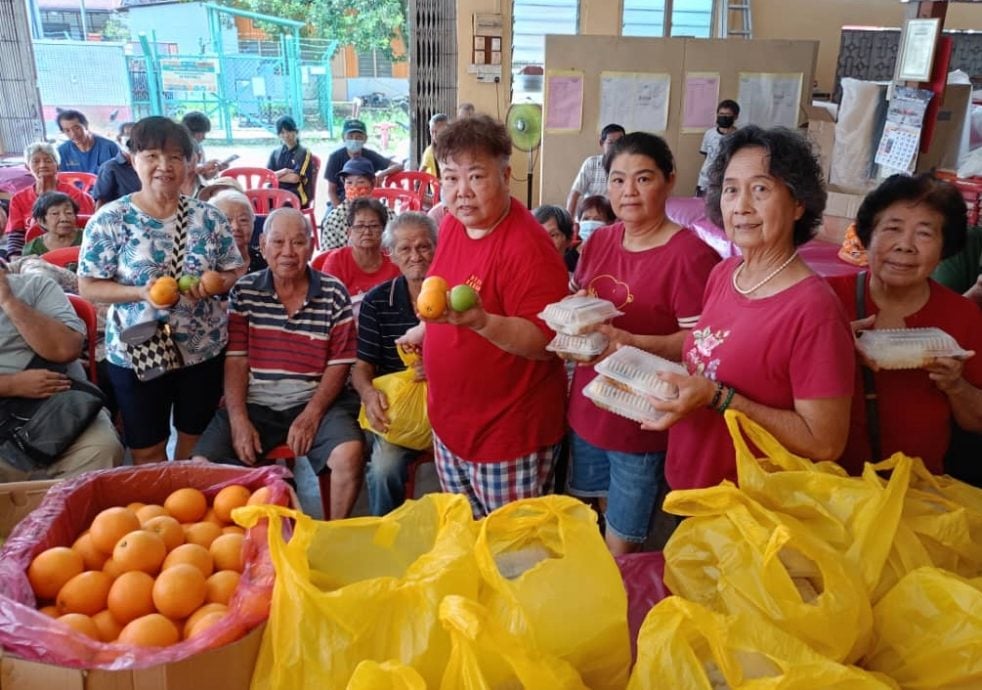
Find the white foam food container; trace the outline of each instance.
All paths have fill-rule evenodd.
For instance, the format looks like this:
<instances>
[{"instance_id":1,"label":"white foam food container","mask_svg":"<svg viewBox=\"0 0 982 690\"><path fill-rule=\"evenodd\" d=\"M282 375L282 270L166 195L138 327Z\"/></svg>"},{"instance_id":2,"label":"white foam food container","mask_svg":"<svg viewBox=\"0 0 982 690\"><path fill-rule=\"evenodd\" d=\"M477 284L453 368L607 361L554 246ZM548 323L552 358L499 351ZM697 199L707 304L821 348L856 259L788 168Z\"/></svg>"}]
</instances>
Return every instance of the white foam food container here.
<instances>
[{"instance_id":1,"label":"white foam food container","mask_svg":"<svg viewBox=\"0 0 982 690\"><path fill-rule=\"evenodd\" d=\"M592 401L596 406L623 417L639 422L656 421L662 417L664 413L657 411L645 397L620 383L609 379L602 375L597 375L583 390L583 395Z\"/></svg>"},{"instance_id":2,"label":"white foam food container","mask_svg":"<svg viewBox=\"0 0 982 690\"><path fill-rule=\"evenodd\" d=\"M592 327L606 322L623 314L610 301L598 298L586 296L574 296L546 306L539 315L555 332L570 335L581 335L589 331Z\"/></svg>"},{"instance_id":3,"label":"white foam food container","mask_svg":"<svg viewBox=\"0 0 982 690\"><path fill-rule=\"evenodd\" d=\"M953 337L940 328L913 328L903 329L864 330L859 332L856 340L858 349L881 369L911 369L923 367L936 357L966 357L969 353L962 349Z\"/></svg>"},{"instance_id":4,"label":"white foam food container","mask_svg":"<svg viewBox=\"0 0 982 690\"><path fill-rule=\"evenodd\" d=\"M595 366L597 372L640 393L665 400L670 400L678 397L678 387L662 380L657 377L657 373L662 371L688 375L687 370L679 364L665 359L632 346L623 346Z\"/></svg>"},{"instance_id":5,"label":"white foam food container","mask_svg":"<svg viewBox=\"0 0 982 690\"><path fill-rule=\"evenodd\" d=\"M563 359L571 361L586 362L593 360L606 350L609 340L604 334L594 332L581 336L575 336L558 333L546 347L547 350L554 352Z\"/></svg>"}]
</instances>

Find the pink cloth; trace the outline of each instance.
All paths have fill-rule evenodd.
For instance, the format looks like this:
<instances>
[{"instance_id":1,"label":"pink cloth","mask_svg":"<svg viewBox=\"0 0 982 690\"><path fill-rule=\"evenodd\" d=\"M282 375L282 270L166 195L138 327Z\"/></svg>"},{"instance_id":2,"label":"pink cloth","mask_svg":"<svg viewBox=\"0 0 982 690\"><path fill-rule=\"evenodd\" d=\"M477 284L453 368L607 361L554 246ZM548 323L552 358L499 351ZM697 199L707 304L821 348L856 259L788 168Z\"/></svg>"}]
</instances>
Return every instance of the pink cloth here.
<instances>
[{"instance_id":1,"label":"pink cloth","mask_svg":"<svg viewBox=\"0 0 982 690\"><path fill-rule=\"evenodd\" d=\"M346 246L330 253L320 270L336 277L344 284L352 298L367 292L379 284L400 276L401 272L386 254L382 254L382 263L379 269L374 272L364 272L354 260L352 247Z\"/></svg>"},{"instance_id":2,"label":"pink cloth","mask_svg":"<svg viewBox=\"0 0 982 690\"><path fill-rule=\"evenodd\" d=\"M624 224L619 222L596 231L584 246L573 280L576 289L586 289L589 294L611 301L624 314L613 321L613 326L637 335L668 335L696 324L701 310L703 293L711 270L720 260L719 256L690 230L682 228L665 245L640 252L630 252L623 248ZM582 389L597 376L592 366L577 366L575 370L569 404L569 423L576 433L593 445L603 449L630 453L661 452L667 449L668 432L643 431L636 422L599 408L582 395Z\"/></svg>"},{"instance_id":3,"label":"pink cloth","mask_svg":"<svg viewBox=\"0 0 982 690\"><path fill-rule=\"evenodd\" d=\"M424 364L429 386L428 411L433 430L454 455L473 462L490 462L518 458L559 442L564 435L566 378L561 359L533 360L510 354L472 330L447 324L427 323L423 350ZM512 198L510 212L492 233L480 239L470 239L463 225L451 214L444 218L430 276L442 276L450 286L465 283L477 290L484 308L489 314L524 318L536 324L549 339L553 334L536 315L547 305L567 296L568 274L560 256L546 233L523 204Z\"/></svg>"},{"instance_id":4,"label":"pink cloth","mask_svg":"<svg viewBox=\"0 0 982 690\"><path fill-rule=\"evenodd\" d=\"M830 398L852 395L855 362L852 336L844 310L832 290L819 276L812 276L775 295L761 299L748 299L735 291L730 281L740 259L728 259L714 269L706 289L701 319L686 340L683 350L685 364L690 371L734 387L737 392L760 404L779 409L793 410L794 400ZM673 490L714 486L724 479L736 480L734 447L722 416L707 407L696 410L671 428L665 476Z\"/></svg>"},{"instance_id":5,"label":"pink cloth","mask_svg":"<svg viewBox=\"0 0 982 690\"><path fill-rule=\"evenodd\" d=\"M21 190L34 184L35 178L25 166L18 165L16 166L0 166L0 192L12 195Z\"/></svg>"},{"instance_id":6,"label":"pink cloth","mask_svg":"<svg viewBox=\"0 0 982 690\"><path fill-rule=\"evenodd\" d=\"M5 232L9 233L15 230L24 231L29 225L33 224L32 209L38 195L33 184L18 192L11 198L7 224ZM66 194L76 201L79 214L92 214L94 210L94 201L89 195L82 192L75 186L69 183L57 182L56 191Z\"/></svg>"},{"instance_id":7,"label":"pink cloth","mask_svg":"<svg viewBox=\"0 0 982 690\"><path fill-rule=\"evenodd\" d=\"M898 452L923 458L927 468L934 474L943 474L943 459L950 441L951 406L946 395L935 386L925 369L885 370L874 373L882 452L884 458ZM930 279L931 295L923 308L905 319L907 328L937 327L952 335L964 350L973 350L978 354L966 361L963 376L972 385L982 388L982 312L974 303ZM849 439L841 463L852 475L861 473L864 462L873 461L868 443L866 411L861 370L855 375ZM858 275L832 278L829 282L843 304L850 319L856 319L856 282ZM867 274L866 315L876 314L879 310L870 297Z\"/></svg>"}]
</instances>

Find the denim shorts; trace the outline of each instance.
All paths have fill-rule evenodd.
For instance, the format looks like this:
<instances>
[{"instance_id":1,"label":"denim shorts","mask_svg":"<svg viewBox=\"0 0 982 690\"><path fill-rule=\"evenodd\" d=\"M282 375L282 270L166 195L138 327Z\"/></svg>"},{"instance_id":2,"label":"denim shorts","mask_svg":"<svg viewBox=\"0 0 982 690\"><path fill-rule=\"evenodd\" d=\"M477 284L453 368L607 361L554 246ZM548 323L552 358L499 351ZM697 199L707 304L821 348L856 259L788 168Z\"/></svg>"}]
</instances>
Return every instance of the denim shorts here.
<instances>
[{"instance_id":1,"label":"denim shorts","mask_svg":"<svg viewBox=\"0 0 982 690\"><path fill-rule=\"evenodd\" d=\"M665 452L631 453L604 450L589 443L571 430L570 434L571 464L568 490L570 494L581 497L607 497L605 519L608 530L621 539L633 543L643 543L647 538L652 516L663 484Z\"/></svg>"}]
</instances>

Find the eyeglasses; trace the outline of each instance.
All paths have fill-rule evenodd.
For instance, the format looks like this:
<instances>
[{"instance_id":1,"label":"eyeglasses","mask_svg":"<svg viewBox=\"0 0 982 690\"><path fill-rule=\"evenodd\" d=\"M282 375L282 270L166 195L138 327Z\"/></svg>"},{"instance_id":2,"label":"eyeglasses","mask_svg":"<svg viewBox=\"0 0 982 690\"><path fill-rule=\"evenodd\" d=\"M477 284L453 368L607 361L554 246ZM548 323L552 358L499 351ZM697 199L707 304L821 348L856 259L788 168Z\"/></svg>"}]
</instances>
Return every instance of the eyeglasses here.
<instances>
[{"instance_id":1,"label":"eyeglasses","mask_svg":"<svg viewBox=\"0 0 982 690\"><path fill-rule=\"evenodd\" d=\"M382 231L382 224L355 224L350 226L351 230L361 233L378 233Z\"/></svg>"}]
</instances>

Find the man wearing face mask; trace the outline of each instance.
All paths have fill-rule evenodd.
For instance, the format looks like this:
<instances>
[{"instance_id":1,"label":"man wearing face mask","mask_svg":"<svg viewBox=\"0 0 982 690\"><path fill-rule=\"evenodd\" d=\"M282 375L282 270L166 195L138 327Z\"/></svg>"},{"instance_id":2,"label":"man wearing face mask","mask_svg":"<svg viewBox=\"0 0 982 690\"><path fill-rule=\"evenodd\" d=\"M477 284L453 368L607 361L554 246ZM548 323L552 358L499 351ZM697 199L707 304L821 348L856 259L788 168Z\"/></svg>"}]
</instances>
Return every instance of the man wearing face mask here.
<instances>
[{"instance_id":1,"label":"man wearing face mask","mask_svg":"<svg viewBox=\"0 0 982 690\"><path fill-rule=\"evenodd\" d=\"M720 148L720 143L725 136L737 130L735 123L740 111L738 103L733 100L727 99L720 102L717 108L716 126L705 133L700 148L700 152L705 158L699 174L695 196L704 197L709 184L709 172Z\"/></svg>"},{"instance_id":2,"label":"man wearing face mask","mask_svg":"<svg viewBox=\"0 0 982 690\"><path fill-rule=\"evenodd\" d=\"M343 145L330 154L327 161L324 174L327 181L329 198L333 206L337 207L345 198L344 184L340 179L341 170L349 160L364 159L371 163L377 185L389 175L403 170L401 165L364 146L367 139L366 127L363 121L355 119L345 121L342 131Z\"/></svg>"}]
</instances>

